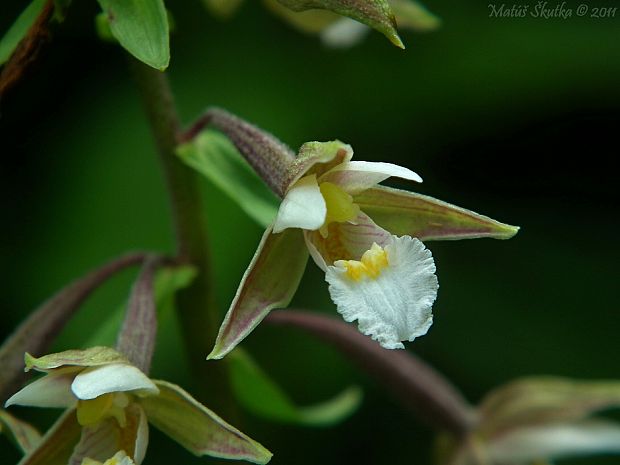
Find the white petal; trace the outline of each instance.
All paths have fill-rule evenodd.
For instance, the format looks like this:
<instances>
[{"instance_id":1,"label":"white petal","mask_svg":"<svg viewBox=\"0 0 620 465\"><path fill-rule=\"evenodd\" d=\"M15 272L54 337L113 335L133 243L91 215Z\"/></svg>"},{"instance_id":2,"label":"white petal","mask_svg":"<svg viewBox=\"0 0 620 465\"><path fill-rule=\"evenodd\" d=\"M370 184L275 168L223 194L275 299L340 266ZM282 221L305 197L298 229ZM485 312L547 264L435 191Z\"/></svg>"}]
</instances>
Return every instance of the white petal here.
<instances>
[{"instance_id":1,"label":"white petal","mask_svg":"<svg viewBox=\"0 0 620 465\"><path fill-rule=\"evenodd\" d=\"M348 48L353 46L360 42L368 33L370 29L369 27L363 24L349 18L341 18L323 30L320 35L321 39L325 45L335 48Z\"/></svg>"},{"instance_id":2,"label":"white petal","mask_svg":"<svg viewBox=\"0 0 620 465\"><path fill-rule=\"evenodd\" d=\"M390 163L359 161L351 161L340 164L319 178L321 183L327 181L338 185L349 194L354 195L358 194L390 177L396 177L418 182L422 182L422 178L414 172L404 167Z\"/></svg>"},{"instance_id":3,"label":"white petal","mask_svg":"<svg viewBox=\"0 0 620 465\"><path fill-rule=\"evenodd\" d=\"M145 456L148 444L149 438L149 431L147 417L142 407L137 408L138 417L138 421L137 430L134 448L134 460L136 465L140 465L143 461Z\"/></svg>"},{"instance_id":4,"label":"white petal","mask_svg":"<svg viewBox=\"0 0 620 465\"><path fill-rule=\"evenodd\" d=\"M288 191L281 204L273 228L273 232L278 233L288 228L298 228L312 230L320 229L325 220L327 210L325 201L320 191L315 174L301 179Z\"/></svg>"},{"instance_id":5,"label":"white petal","mask_svg":"<svg viewBox=\"0 0 620 465\"><path fill-rule=\"evenodd\" d=\"M309 231L304 231L304 239L309 252L312 258L317 265L322 271L327 272L327 265L325 260L322 256L314 242L315 238L318 241L323 238L317 232Z\"/></svg>"},{"instance_id":6,"label":"white petal","mask_svg":"<svg viewBox=\"0 0 620 465\"><path fill-rule=\"evenodd\" d=\"M360 331L376 340L387 349L404 348L402 341L412 341L417 337L425 334L432 323L432 306L436 298L438 286L434 262L431 254L419 240L406 236L398 238L393 236L385 248L388 260L388 264L376 278L364 277L356 281L350 278L341 262L336 262L335 266L329 266L326 275L330 294L343 318L349 322L357 320Z\"/></svg>"},{"instance_id":7,"label":"white petal","mask_svg":"<svg viewBox=\"0 0 620 465\"><path fill-rule=\"evenodd\" d=\"M535 427L523 428L491 441L487 451L489 459L493 462L530 462L537 459L559 459L574 456L608 452L620 452L620 426L610 421L596 420L587 420L570 424L557 424Z\"/></svg>"},{"instance_id":8,"label":"white petal","mask_svg":"<svg viewBox=\"0 0 620 465\"><path fill-rule=\"evenodd\" d=\"M101 395L113 392L136 391L140 394L156 394L159 392L157 387L144 373L134 366L125 364L111 364L88 368L77 375L71 386L73 393L80 399L84 400L93 399Z\"/></svg>"},{"instance_id":9,"label":"white petal","mask_svg":"<svg viewBox=\"0 0 620 465\"><path fill-rule=\"evenodd\" d=\"M65 372L52 372L29 384L19 391L6 401L5 406L18 405L53 408L66 408L72 406L77 400L71 391L71 384L75 376L75 371L69 373Z\"/></svg>"}]
</instances>

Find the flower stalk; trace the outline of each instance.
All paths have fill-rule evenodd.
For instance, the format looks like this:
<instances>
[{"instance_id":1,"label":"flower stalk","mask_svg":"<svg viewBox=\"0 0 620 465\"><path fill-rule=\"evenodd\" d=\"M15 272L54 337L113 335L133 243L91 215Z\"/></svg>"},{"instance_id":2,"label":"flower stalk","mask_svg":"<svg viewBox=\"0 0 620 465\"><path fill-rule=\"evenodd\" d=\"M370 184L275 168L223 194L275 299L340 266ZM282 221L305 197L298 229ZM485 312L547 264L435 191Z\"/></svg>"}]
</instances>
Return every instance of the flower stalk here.
<instances>
[{"instance_id":1,"label":"flower stalk","mask_svg":"<svg viewBox=\"0 0 620 465\"><path fill-rule=\"evenodd\" d=\"M110 277L128 267L141 263L148 254L141 252L136 252L124 255L107 263L83 277L71 283L45 302L37 309L9 336L0 349L0 365L4 368L0 374L0 400L4 401L22 385L28 375L23 369L23 357L24 351L39 355L46 350L60 331L91 293Z\"/></svg>"},{"instance_id":2,"label":"flower stalk","mask_svg":"<svg viewBox=\"0 0 620 465\"><path fill-rule=\"evenodd\" d=\"M282 198L287 190L286 176L296 157L295 153L283 143L269 133L219 108L209 108L194 124L181 135L181 142L189 142L208 126L218 129L230 139L247 161L276 195Z\"/></svg>"},{"instance_id":3,"label":"flower stalk","mask_svg":"<svg viewBox=\"0 0 620 465\"><path fill-rule=\"evenodd\" d=\"M193 265L198 270L198 275L191 285L177 294L176 301L191 364L196 366L203 389L203 397L230 418L232 403L225 364L204 364L204 354L208 353L217 333L218 319L206 232L198 176L178 159L174 151L180 141L180 123L167 75L130 58L130 67L137 85L152 131L162 169L165 175L172 213L173 225L176 240L177 258L180 262Z\"/></svg>"},{"instance_id":4,"label":"flower stalk","mask_svg":"<svg viewBox=\"0 0 620 465\"><path fill-rule=\"evenodd\" d=\"M365 371L381 382L402 404L409 408L427 423L441 431L448 431L458 437L465 435L476 424L476 415L474 410L452 384L444 377L420 359L409 352L386 350L370 338L366 337L344 322L328 317L307 312L305 311L273 311L265 320L269 324L281 326L292 326L303 330L333 346L351 359Z\"/></svg>"}]
</instances>

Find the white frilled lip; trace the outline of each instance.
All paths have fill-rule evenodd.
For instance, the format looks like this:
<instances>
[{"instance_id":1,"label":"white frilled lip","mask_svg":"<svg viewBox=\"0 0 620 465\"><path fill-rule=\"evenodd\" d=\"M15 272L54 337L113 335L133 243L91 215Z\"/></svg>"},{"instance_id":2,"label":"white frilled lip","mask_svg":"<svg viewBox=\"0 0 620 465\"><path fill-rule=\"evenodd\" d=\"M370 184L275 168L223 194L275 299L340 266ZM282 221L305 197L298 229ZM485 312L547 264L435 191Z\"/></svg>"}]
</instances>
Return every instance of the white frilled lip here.
<instances>
[{"instance_id":1,"label":"white frilled lip","mask_svg":"<svg viewBox=\"0 0 620 465\"><path fill-rule=\"evenodd\" d=\"M131 392L139 396L156 395L159 391L156 385L143 373L138 368L122 362L91 367L70 367L51 370L45 375L26 386L7 400L5 406L20 405L38 407L67 408L73 406L77 400L86 400L93 399L101 395L114 392Z\"/></svg>"},{"instance_id":2,"label":"white frilled lip","mask_svg":"<svg viewBox=\"0 0 620 465\"><path fill-rule=\"evenodd\" d=\"M329 182L337 185L347 193L351 195L356 195L391 177L396 177L422 183L422 178L414 172L404 167L388 163L346 160L318 177L315 173L302 177L289 188L280 206L273 228L275 234L289 228L299 228L305 230L318 230L325 221L327 211L326 204L319 187L322 182Z\"/></svg>"},{"instance_id":3,"label":"white frilled lip","mask_svg":"<svg viewBox=\"0 0 620 465\"><path fill-rule=\"evenodd\" d=\"M431 309L437 295L438 281L435 272L435 265L430 251L417 239L407 236L400 237L390 236L384 248L387 255L387 265L377 277L364 276L357 280L350 278L347 274L345 263L338 261L333 265L327 267L326 280L329 284L329 291L338 311L347 322L357 321L360 332L371 337L387 349L404 348L402 341L412 341L416 338L425 334L432 324L433 318Z\"/></svg>"}]
</instances>

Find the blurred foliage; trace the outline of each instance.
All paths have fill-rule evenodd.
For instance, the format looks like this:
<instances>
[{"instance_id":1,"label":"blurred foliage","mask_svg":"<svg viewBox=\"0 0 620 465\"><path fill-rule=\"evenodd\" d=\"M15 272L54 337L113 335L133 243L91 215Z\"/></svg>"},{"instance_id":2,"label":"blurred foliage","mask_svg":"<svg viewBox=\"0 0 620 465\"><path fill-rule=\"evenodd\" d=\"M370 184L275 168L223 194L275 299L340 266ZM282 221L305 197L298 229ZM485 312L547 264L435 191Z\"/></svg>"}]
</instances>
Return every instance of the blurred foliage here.
<instances>
[{"instance_id":1,"label":"blurred foliage","mask_svg":"<svg viewBox=\"0 0 620 465\"><path fill-rule=\"evenodd\" d=\"M208 105L219 105L271 131L294 148L306 141L340 139L353 145L358 159L398 163L419 172L425 180L418 191L523 227L515 239L428 243L437 262L440 290L430 334L408 346L454 381L473 403L494 387L524 375L546 374L585 379L619 378L618 254L618 190L611 159L617 154L620 67L619 18L490 18L487 2L429 0L425 4L442 19L442 28L427 35L402 34L408 51L397 50L376 33L348 52L325 49L315 38L301 35L254 2L246 2L233 19L225 22L210 17L199 0L179 0L169 5L177 25L171 44L170 76L184 120L188 122ZM53 39L29 73L0 103L0 133L4 165L0 184L3 198L2 259L2 338L45 297L93 266L128 249L173 250L165 189L148 130L120 48L97 40L94 26L96 2L73 2L63 25L53 27ZM432 433L330 349L299 333L262 326L242 344L266 372L272 374L297 404L315 403L353 383L365 386L363 406L350 420L330 430L275 425L248 414L239 427L275 452L272 464L430 463ZM224 313L259 240L262 230L225 195L205 181L204 190L219 302ZM126 272L98 291L64 332L55 349L81 346L127 296L134 273ZM162 327L152 372L196 392L175 321ZM293 305L335 313L317 267L309 267ZM187 465L209 462L191 457L154 431L145 464L167 463L171 456ZM26 3L3 2L0 29L4 32ZM617 458L591 458L563 463L602 465L619 463ZM6 463L14 463L19 455L2 439L0 453ZM18 416L42 423L51 416L16 408Z\"/></svg>"}]
</instances>

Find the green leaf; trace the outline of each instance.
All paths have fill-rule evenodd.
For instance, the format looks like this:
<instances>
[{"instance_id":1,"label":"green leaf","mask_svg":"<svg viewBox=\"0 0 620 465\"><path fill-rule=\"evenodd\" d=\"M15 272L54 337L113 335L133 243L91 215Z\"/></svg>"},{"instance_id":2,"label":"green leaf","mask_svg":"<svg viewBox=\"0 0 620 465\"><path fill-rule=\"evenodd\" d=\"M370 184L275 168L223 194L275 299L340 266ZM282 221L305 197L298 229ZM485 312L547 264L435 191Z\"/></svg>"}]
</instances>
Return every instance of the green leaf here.
<instances>
[{"instance_id":1,"label":"green leaf","mask_svg":"<svg viewBox=\"0 0 620 465\"><path fill-rule=\"evenodd\" d=\"M168 67L170 57L169 42L169 30L168 17L162 0L98 0L109 22L111 31L114 36L125 49L139 60L156 69L163 70Z\"/></svg>"},{"instance_id":2,"label":"green leaf","mask_svg":"<svg viewBox=\"0 0 620 465\"><path fill-rule=\"evenodd\" d=\"M34 0L21 14L5 34L0 41L0 65L4 64L8 60L19 44L21 40L25 37L29 30L43 10L46 0Z\"/></svg>"},{"instance_id":3,"label":"green leaf","mask_svg":"<svg viewBox=\"0 0 620 465\"><path fill-rule=\"evenodd\" d=\"M197 273L194 267L187 266L160 269L157 273L154 284L156 305L159 319L160 320L172 312L175 292L188 286L192 281ZM125 311L126 304L123 304L110 313L110 315L104 324L89 338L87 347L98 346L113 346L122 323Z\"/></svg>"},{"instance_id":4,"label":"green leaf","mask_svg":"<svg viewBox=\"0 0 620 465\"><path fill-rule=\"evenodd\" d=\"M395 45L400 48L405 48L396 30L396 21L390 5L387 0L277 0L281 3L294 11L302 11L310 9L325 9L351 18L367 25L375 29L383 34Z\"/></svg>"},{"instance_id":5,"label":"green leaf","mask_svg":"<svg viewBox=\"0 0 620 465\"><path fill-rule=\"evenodd\" d=\"M208 130L203 132L190 142L178 147L177 153L186 164L197 170L240 205L243 210L260 225L266 227L272 223L277 213L279 200L248 164L230 141L220 133Z\"/></svg>"},{"instance_id":6,"label":"green leaf","mask_svg":"<svg viewBox=\"0 0 620 465\"><path fill-rule=\"evenodd\" d=\"M250 357L247 353L238 348L230 354L230 370L232 387L237 398L246 409L258 416L284 423L291 423L309 426L325 426L335 424L349 417L360 405L362 397L361 389L355 386L350 387L329 401L308 407L299 407L293 403L277 384L270 379Z\"/></svg>"}]
</instances>

